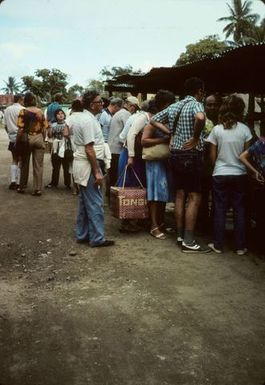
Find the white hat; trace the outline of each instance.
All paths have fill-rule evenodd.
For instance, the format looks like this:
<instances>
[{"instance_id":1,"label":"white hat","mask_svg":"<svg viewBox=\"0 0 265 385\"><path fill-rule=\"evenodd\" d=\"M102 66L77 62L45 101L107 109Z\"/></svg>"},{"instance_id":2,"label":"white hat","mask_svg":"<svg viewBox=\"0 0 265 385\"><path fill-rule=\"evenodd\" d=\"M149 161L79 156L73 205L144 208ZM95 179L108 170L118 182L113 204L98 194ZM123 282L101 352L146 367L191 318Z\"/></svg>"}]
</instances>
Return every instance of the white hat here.
<instances>
[{"instance_id":1,"label":"white hat","mask_svg":"<svg viewBox=\"0 0 265 385\"><path fill-rule=\"evenodd\" d=\"M128 96L130 97L127 97L126 101L137 106L138 107L140 107L138 98L133 96Z\"/></svg>"}]
</instances>

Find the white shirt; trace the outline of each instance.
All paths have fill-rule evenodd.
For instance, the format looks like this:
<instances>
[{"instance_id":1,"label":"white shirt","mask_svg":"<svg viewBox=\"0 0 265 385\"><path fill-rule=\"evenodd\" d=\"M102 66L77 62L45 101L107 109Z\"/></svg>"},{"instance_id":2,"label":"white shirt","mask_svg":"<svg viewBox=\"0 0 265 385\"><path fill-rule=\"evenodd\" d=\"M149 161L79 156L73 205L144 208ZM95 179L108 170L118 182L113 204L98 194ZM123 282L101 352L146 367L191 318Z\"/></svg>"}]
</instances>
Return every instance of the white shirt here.
<instances>
[{"instance_id":1,"label":"white shirt","mask_svg":"<svg viewBox=\"0 0 265 385\"><path fill-rule=\"evenodd\" d=\"M135 112L137 113L132 114L128 119L125 124L124 127L119 136L120 142L124 144L126 142L127 136L128 133L130 128L135 120L139 113L140 112Z\"/></svg>"},{"instance_id":2,"label":"white shirt","mask_svg":"<svg viewBox=\"0 0 265 385\"><path fill-rule=\"evenodd\" d=\"M85 146L90 143L94 145L94 148L96 153L96 157L103 160L102 156L104 155L104 138L102 132L101 127L98 121L94 115L85 109L84 112L78 112L73 114L66 119L66 123L73 134L73 140L76 147L74 154L73 169L73 175L75 182L83 186L87 186L88 180L91 174L91 165L89 161L85 150Z\"/></svg>"},{"instance_id":3,"label":"white shirt","mask_svg":"<svg viewBox=\"0 0 265 385\"><path fill-rule=\"evenodd\" d=\"M229 129L225 129L222 124L216 125L211 132L206 140L206 141L211 143L217 146L217 157L213 173L213 176L222 175L239 175L246 174L246 169L242 162L239 159L240 154L244 151L244 147L245 143L249 141L252 137L251 133L248 127L242 123L238 122L233 128Z\"/></svg>"},{"instance_id":4,"label":"white shirt","mask_svg":"<svg viewBox=\"0 0 265 385\"><path fill-rule=\"evenodd\" d=\"M7 133L10 141L14 143L16 140L17 133L18 129L17 125L17 121L19 113L24 107L20 104L18 103L14 103L14 104L6 108L4 112L4 117L3 122L6 128Z\"/></svg>"},{"instance_id":5,"label":"white shirt","mask_svg":"<svg viewBox=\"0 0 265 385\"><path fill-rule=\"evenodd\" d=\"M135 138L137 134L141 132L149 121L150 121L150 117L148 113L143 111L138 114L136 114L135 118L130 128L129 129L127 136L127 143L128 153L129 157L134 157L135 155Z\"/></svg>"}]
</instances>

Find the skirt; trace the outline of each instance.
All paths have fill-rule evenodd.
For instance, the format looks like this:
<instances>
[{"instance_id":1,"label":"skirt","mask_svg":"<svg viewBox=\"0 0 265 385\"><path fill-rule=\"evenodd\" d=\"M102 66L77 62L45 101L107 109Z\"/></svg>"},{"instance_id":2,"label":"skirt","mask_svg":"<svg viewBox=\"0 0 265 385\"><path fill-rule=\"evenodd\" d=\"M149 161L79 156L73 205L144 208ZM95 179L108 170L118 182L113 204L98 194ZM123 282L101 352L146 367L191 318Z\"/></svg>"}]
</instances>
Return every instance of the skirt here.
<instances>
[{"instance_id":1,"label":"skirt","mask_svg":"<svg viewBox=\"0 0 265 385\"><path fill-rule=\"evenodd\" d=\"M158 161L146 161L146 167L147 189L147 201L155 201L166 202L173 201L169 180L168 164L168 160L162 160Z\"/></svg>"}]
</instances>

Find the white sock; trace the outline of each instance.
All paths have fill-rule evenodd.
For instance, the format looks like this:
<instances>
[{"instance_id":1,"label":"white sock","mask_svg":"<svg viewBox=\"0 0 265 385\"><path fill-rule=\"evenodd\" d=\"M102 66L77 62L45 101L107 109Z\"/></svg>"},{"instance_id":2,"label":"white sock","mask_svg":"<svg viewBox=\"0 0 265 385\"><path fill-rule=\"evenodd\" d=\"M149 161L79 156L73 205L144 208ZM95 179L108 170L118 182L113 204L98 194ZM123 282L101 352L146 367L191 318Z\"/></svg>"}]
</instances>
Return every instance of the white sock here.
<instances>
[{"instance_id":1,"label":"white sock","mask_svg":"<svg viewBox=\"0 0 265 385\"><path fill-rule=\"evenodd\" d=\"M13 165L12 163L11 168L11 181L12 183L16 183L17 175L17 170L18 166L17 165Z\"/></svg>"},{"instance_id":2,"label":"white sock","mask_svg":"<svg viewBox=\"0 0 265 385\"><path fill-rule=\"evenodd\" d=\"M16 181L17 185L19 185L20 181L21 169L19 165L17 168Z\"/></svg>"}]
</instances>

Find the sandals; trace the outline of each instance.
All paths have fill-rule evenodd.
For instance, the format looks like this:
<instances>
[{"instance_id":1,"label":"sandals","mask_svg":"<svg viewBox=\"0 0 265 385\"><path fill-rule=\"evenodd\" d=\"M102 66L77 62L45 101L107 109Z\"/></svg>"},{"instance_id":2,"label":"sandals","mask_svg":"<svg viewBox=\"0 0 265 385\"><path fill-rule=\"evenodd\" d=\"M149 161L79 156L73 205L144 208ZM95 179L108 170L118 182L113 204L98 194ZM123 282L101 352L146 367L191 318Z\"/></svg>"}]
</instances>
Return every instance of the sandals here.
<instances>
[{"instance_id":1,"label":"sandals","mask_svg":"<svg viewBox=\"0 0 265 385\"><path fill-rule=\"evenodd\" d=\"M154 227L156 228L151 229L150 234L157 239L163 240L166 239L166 235L162 232L161 232L159 227Z\"/></svg>"},{"instance_id":2,"label":"sandals","mask_svg":"<svg viewBox=\"0 0 265 385\"><path fill-rule=\"evenodd\" d=\"M24 194L25 193L24 189L23 189L19 187L18 187L16 191L18 192L16 193Z\"/></svg>"}]
</instances>

